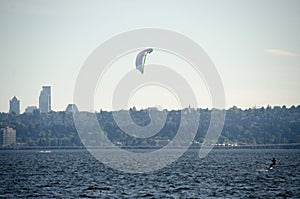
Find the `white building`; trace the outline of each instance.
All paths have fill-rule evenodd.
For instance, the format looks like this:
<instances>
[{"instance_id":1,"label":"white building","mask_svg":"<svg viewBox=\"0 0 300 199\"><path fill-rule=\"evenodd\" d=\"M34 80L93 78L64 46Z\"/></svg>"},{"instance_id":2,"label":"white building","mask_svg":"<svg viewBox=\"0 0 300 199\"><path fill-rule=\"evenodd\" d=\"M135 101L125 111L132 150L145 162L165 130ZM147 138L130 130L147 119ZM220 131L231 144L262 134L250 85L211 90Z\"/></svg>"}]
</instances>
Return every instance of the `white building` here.
<instances>
[{"instance_id":1,"label":"white building","mask_svg":"<svg viewBox=\"0 0 300 199\"><path fill-rule=\"evenodd\" d=\"M16 144L16 130L12 129L14 128L7 127L3 129L3 145L4 147L9 146L15 144Z\"/></svg>"},{"instance_id":2,"label":"white building","mask_svg":"<svg viewBox=\"0 0 300 199\"><path fill-rule=\"evenodd\" d=\"M29 106L25 109L25 113L30 114L32 114L36 109L37 111L37 107L35 106Z\"/></svg>"}]
</instances>

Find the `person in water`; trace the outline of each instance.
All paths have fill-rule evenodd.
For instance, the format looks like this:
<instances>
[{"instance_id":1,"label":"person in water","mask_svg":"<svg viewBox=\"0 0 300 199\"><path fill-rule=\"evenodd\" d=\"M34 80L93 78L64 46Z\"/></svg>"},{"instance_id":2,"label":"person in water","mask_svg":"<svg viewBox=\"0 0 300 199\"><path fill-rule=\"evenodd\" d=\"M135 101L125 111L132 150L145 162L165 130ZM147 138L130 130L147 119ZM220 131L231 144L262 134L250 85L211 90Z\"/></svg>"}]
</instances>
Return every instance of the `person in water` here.
<instances>
[{"instance_id":1,"label":"person in water","mask_svg":"<svg viewBox=\"0 0 300 199\"><path fill-rule=\"evenodd\" d=\"M272 162L268 168L269 169L271 169L275 164L276 166L276 160L273 156Z\"/></svg>"}]
</instances>

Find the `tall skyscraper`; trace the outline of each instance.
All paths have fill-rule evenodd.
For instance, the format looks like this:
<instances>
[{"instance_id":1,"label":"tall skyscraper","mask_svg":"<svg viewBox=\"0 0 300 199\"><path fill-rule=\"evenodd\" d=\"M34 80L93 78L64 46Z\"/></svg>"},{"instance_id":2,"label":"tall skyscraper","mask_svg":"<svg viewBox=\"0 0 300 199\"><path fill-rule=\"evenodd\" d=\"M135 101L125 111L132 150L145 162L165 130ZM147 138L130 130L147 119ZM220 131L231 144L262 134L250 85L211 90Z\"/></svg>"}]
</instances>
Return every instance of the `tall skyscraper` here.
<instances>
[{"instance_id":1,"label":"tall skyscraper","mask_svg":"<svg viewBox=\"0 0 300 199\"><path fill-rule=\"evenodd\" d=\"M9 113L12 114L16 114L16 115L20 114L20 101L14 96L10 101L10 106Z\"/></svg>"},{"instance_id":2,"label":"tall skyscraper","mask_svg":"<svg viewBox=\"0 0 300 199\"><path fill-rule=\"evenodd\" d=\"M3 146L7 146L11 145L16 144L16 130L12 129L14 128L7 127L1 130L3 130Z\"/></svg>"},{"instance_id":3,"label":"tall skyscraper","mask_svg":"<svg viewBox=\"0 0 300 199\"><path fill-rule=\"evenodd\" d=\"M39 99L39 109L41 113L46 113L50 111L51 111L51 87L49 86L43 86L43 88L40 94Z\"/></svg>"}]
</instances>

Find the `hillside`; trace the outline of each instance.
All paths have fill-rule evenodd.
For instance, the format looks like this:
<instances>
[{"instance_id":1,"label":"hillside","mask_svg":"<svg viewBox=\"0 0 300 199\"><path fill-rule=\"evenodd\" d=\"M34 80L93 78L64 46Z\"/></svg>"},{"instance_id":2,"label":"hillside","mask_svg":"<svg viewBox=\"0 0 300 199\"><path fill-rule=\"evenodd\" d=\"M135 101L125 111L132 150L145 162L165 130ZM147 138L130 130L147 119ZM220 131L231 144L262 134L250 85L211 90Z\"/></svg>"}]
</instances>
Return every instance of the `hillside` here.
<instances>
[{"instance_id":1,"label":"hillside","mask_svg":"<svg viewBox=\"0 0 300 199\"><path fill-rule=\"evenodd\" d=\"M236 107L232 107L226 111L226 118L224 127L218 143L254 144L283 144L300 143L300 106L288 108L284 107L268 107L264 108L243 110ZM0 129L9 126L17 130L17 142L21 143L25 146L83 146L75 128L72 114L63 112L51 112L47 114L42 114L36 112L32 114L15 115L4 113L0 113ZM114 143L125 146L159 146L164 145L175 136L180 123L180 110L167 111L167 118L164 126L159 133L152 137L147 139L137 138L124 133L116 124L113 119L112 112L102 111L97 114L98 121L108 137ZM205 109L192 110L199 111L200 115L199 128L195 140L202 143L209 124L211 110ZM148 110L139 110L131 109L130 113L134 121L141 126L145 126L151 121L148 115ZM2 143L2 132L0 138L0 143Z\"/></svg>"}]
</instances>

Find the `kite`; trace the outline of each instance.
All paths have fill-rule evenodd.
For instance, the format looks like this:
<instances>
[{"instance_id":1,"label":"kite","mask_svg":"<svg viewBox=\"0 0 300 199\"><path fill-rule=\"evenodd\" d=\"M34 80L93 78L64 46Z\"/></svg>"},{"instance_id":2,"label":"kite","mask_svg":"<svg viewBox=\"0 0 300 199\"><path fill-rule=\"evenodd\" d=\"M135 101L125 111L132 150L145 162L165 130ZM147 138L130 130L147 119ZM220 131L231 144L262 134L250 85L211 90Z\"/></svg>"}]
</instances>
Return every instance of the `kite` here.
<instances>
[{"instance_id":1,"label":"kite","mask_svg":"<svg viewBox=\"0 0 300 199\"><path fill-rule=\"evenodd\" d=\"M146 59L146 56L152 52L154 50L151 48L147 48L149 49L146 49L142 51L137 55L136 60L136 69L140 71L143 75L144 71L144 67Z\"/></svg>"}]
</instances>

